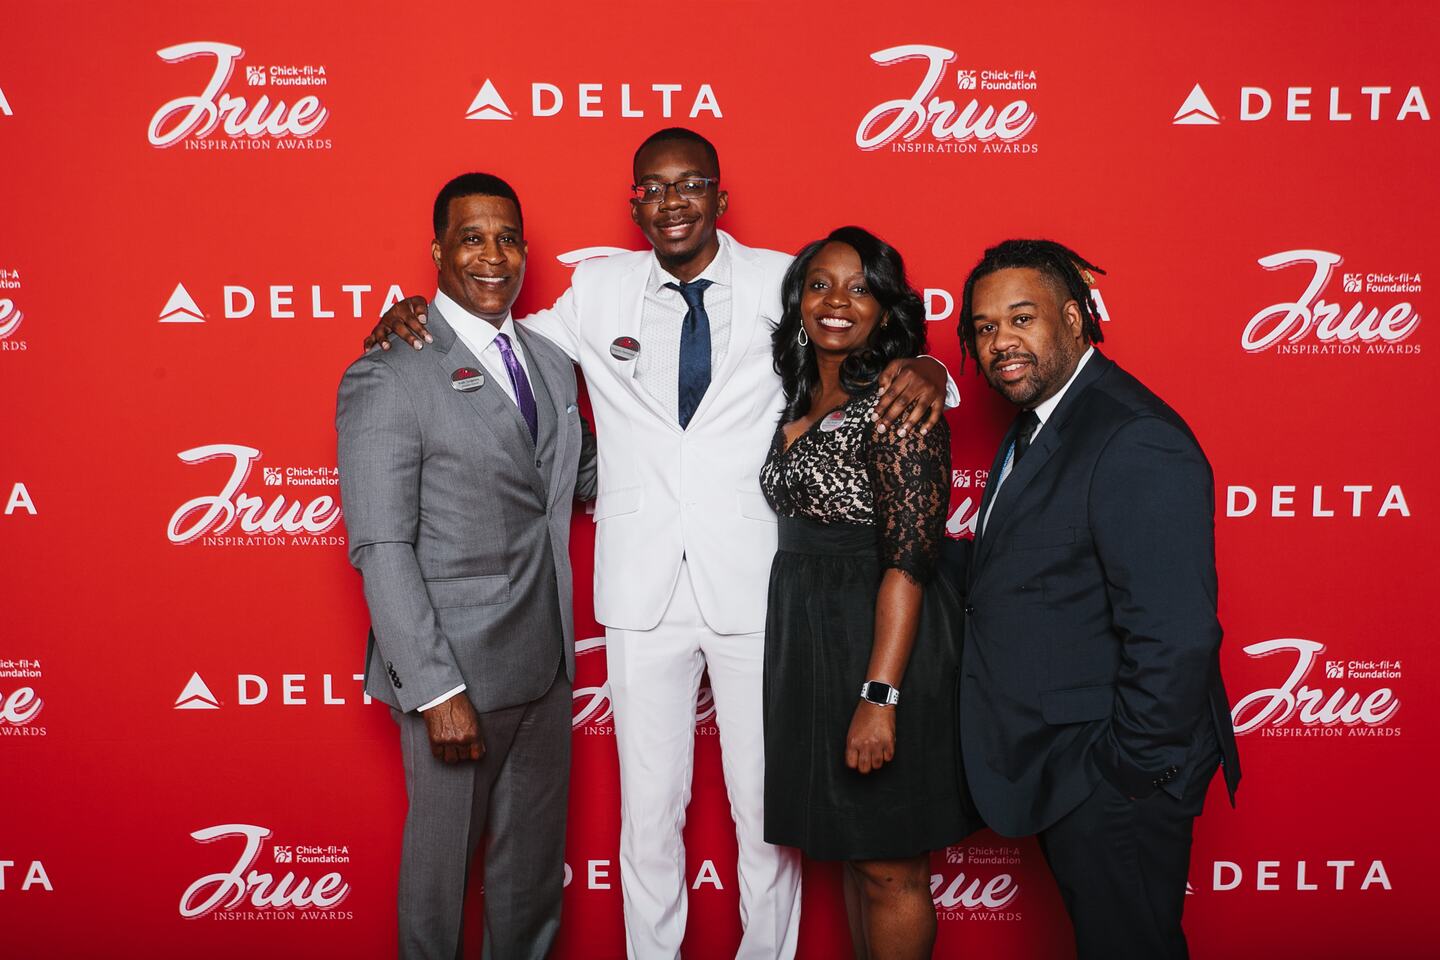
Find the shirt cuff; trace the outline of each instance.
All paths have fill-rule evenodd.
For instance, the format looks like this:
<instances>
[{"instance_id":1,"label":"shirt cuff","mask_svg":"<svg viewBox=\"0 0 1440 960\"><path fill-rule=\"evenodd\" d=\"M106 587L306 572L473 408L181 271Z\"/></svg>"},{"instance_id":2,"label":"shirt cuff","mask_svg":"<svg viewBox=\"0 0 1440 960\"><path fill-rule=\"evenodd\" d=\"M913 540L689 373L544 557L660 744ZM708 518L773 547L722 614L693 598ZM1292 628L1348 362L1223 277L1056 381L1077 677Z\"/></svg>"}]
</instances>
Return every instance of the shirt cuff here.
<instances>
[{"instance_id":1,"label":"shirt cuff","mask_svg":"<svg viewBox=\"0 0 1440 960\"><path fill-rule=\"evenodd\" d=\"M957 386L951 377L946 367L946 381L945 404L945 409L953 409L958 407L961 402L961 397ZM927 354L921 357L932 359L944 366L943 362L937 358Z\"/></svg>"},{"instance_id":2,"label":"shirt cuff","mask_svg":"<svg viewBox=\"0 0 1440 960\"><path fill-rule=\"evenodd\" d=\"M461 684L453 689L430 701L416 708L418 712L423 712L439 705L457 694L462 692L467 689L465 684Z\"/></svg>"}]
</instances>

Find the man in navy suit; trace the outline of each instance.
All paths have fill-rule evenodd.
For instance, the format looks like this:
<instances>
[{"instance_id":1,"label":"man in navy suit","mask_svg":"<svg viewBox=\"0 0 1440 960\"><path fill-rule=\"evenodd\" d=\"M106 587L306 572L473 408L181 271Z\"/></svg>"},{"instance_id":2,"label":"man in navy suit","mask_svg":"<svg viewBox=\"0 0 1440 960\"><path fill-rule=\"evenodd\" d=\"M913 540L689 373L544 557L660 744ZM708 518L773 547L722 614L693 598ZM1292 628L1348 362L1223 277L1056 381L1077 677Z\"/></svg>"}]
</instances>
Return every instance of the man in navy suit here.
<instances>
[{"instance_id":1,"label":"man in navy suit","mask_svg":"<svg viewBox=\"0 0 1440 960\"><path fill-rule=\"evenodd\" d=\"M977 806L989 825L1004 836L1036 835L1066 903L1081 960L1156 960L1188 956L1181 924L1193 824L1219 763L1232 799L1241 773L1218 657L1222 631L1216 616L1212 472L1195 438L1176 412L1093 346L1103 338L1090 296L1093 266L1053 241L1010 240L988 250L965 284L960 326L963 351L1020 412L997 453L985 493L968 578L960 705L964 766Z\"/></svg>"}]
</instances>

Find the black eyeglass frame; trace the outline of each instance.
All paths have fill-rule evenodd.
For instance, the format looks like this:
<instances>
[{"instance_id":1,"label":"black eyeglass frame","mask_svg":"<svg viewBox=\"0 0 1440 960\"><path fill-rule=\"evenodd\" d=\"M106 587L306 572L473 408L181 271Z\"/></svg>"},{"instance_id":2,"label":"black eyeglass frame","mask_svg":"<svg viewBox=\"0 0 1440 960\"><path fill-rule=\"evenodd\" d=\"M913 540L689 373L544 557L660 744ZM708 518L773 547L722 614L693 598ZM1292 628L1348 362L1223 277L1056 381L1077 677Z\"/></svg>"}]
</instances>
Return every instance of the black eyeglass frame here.
<instances>
[{"instance_id":1,"label":"black eyeglass frame","mask_svg":"<svg viewBox=\"0 0 1440 960\"><path fill-rule=\"evenodd\" d=\"M692 200L703 198L713 186L719 187L719 178L697 177L686 177L673 181L648 181L644 183L631 185L632 201L647 205L663 203L672 189L683 199ZM680 184L695 183L704 183L704 189L693 196L689 196L680 190ZM659 196L651 200L644 199L639 193L654 187L663 188Z\"/></svg>"}]
</instances>

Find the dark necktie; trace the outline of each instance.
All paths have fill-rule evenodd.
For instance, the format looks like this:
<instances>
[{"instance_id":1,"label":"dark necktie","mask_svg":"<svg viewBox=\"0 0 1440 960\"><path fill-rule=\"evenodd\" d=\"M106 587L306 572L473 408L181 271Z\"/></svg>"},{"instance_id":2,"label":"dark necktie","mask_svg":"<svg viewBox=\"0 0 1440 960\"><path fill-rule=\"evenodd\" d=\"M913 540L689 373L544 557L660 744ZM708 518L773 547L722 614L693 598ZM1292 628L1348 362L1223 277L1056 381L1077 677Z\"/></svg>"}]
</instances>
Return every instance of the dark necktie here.
<instances>
[{"instance_id":1,"label":"dark necktie","mask_svg":"<svg viewBox=\"0 0 1440 960\"><path fill-rule=\"evenodd\" d=\"M1016 435L1012 469L1018 466L1040 424L1038 416L1033 410L1026 410L1018 417L1018 430Z\"/></svg>"},{"instance_id":2,"label":"dark necktie","mask_svg":"<svg viewBox=\"0 0 1440 960\"><path fill-rule=\"evenodd\" d=\"M500 352L514 389L516 404L526 423L533 443L538 442L537 407L530 383L523 367L519 361L506 334L497 332L495 342Z\"/></svg>"},{"instance_id":3,"label":"dark necktie","mask_svg":"<svg viewBox=\"0 0 1440 960\"><path fill-rule=\"evenodd\" d=\"M677 290L685 300L687 311L682 324L679 358L678 395L678 420L682 429L686 428L703 398L711 380L711 344L709 320L703 301L704 292L713 281L700 279L688 282L664 284L669 288Z\"/></svg>"}]
</instances>

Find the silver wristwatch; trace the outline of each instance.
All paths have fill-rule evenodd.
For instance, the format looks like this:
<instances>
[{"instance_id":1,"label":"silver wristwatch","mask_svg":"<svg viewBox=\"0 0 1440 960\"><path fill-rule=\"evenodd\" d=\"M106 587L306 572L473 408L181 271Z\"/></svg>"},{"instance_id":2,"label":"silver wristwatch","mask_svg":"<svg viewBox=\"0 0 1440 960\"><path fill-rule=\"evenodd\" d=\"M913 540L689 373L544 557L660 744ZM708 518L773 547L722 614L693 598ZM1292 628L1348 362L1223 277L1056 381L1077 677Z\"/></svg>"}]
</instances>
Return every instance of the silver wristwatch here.
<instances>
[{"instance_id":1,"label":"silver wristwatch","mask_svg":"<svg viewBox=\"0 0 1440 960\"><path fill-rule=\"evenodd\" d=\"M880 706L893 706L899 703L899 690L895 686L879 681L867 681L862 684L860 692L861 699Z\"/></svg>"}]
</instances>

